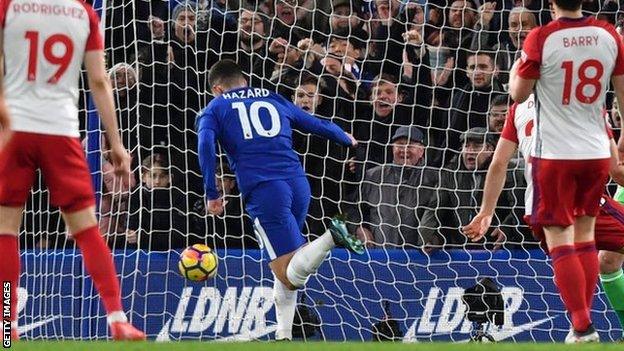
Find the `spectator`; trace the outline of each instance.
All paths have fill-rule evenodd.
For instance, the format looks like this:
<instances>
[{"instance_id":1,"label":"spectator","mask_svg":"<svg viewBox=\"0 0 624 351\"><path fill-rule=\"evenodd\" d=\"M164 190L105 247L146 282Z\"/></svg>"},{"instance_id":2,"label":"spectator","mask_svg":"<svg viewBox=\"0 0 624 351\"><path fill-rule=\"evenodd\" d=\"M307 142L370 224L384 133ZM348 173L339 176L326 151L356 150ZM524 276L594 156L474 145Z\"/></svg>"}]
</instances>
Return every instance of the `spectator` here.
<instances>
[{"instance_id":1,"label":"spectator","mask_svg":"<svg viewBox=\"0 0 624 351\"><path fill-rule=\"evenodd\" d=\"M297 46L290 44L281 38L273 40L269 49L270 53L268 60L271 60L264 65L268 69L273 69L272 73L268 76L270 82L267 86L270 90L279 92L283 97L290 98L293 94L303 71L305 63L302 51Z\"/></svg>"},{"instance_id":2,"label":"spectator","mask_svg":"<svg viewBox=\"0 0 624 351\"><path fill-rule=\"evenodd\" d=\"M312 198L308 212L308 216L306 221L307 233L314 234L324 233L329 227L329 220L339 212L338 205L340 198L340 185L343 178L346 155L345 149L330 142L326 139L312 135L302 133L298 131L293 131L293 141L294 149L301 155L304 168L310 184ZM304 75L292 98L294 103L307 112L313 114L319 118L329 118L323 103L323 97L315 93L323 86L324 82L313 76Z\"/></svg>"},{"instance_id":3,"label":"spectator","mask_svg":"<svg viewBox=\"0 0 624 351\"><path fill-rule=\"evenodd\" d=\"M369 169L379 165L390 163L391 157L388 151L387 146L396 130L401 126L415 125L411 109L402 103L405 97L403 93L399 91L399 85L396 77L386 74L382 74L374 79L372 91L371 104L358 104L358 111L354 114L358 118L354 123L354 136L360 143L356 151L356 163L361 164L356 169L357 179L361 179L361 175Z\"/></svg>"},{"instance_id":4,"label":"spectator","mask_svg":"<svg viewBox=\"0 0 624 351\"><path fill-rule=\"evenodd\" d=\"M431 241L426 244L431 248L459 248L466 247L467 241L465 236L461 232L461 227L468 224L476 214L481 200L487 169L490 164L496 141L493 135L487 133L486 129L477 127L464 132L461 137L463 145L461 153L451 161L447 168L440 171L439 178L437 199L425 212L420 223L420 234ZM521 172L516 172L515 164L509 171L504 189L498 203L493 228L500 225L508 231L495 230L490 233L490 237L500 244L506 240L519 241L518 231L508 229L517 228L520 223L518 219L522 217L523 197L521 187L525 186Z\"/></svg>"},{"instance_id":5,"label":"spectator","mask_svg":"<svg viewBox=\"0 0 624 351\"><path fill-rule=\"evenodd\" d=\"M228 54L226 58L230 58L238 63L245 73L249 75L250 86L261 86L263 78L272 72L274 68L265 69L265 61L267 61L268 47L267 48L268 20L263 13L256 11L251 7L242 7L239 12L237 37L238 35L238 39L228 38L223 40L233 41L238 43L234 52ZM271 62L274 66L275 61Z\"/></svg>"},{"instance_id":6,"label":"spectator","mask_svg":"<svg viewBox=\"0 0 624 351\"><path fill-rule=\"evenodd\" d=\"M437 84L438 87L435 92L436 100L441 107L448 107L451 100L451 93L454 88L464 86L468 81L467 77L463 74L463 70L466 66L467 62L466 57L471 45L473 36L475 32L473 28L476 22L476 7L472 0L456 0L451 3L445 18L447 20L442 27L440 41L441 47L436 58L437 63L436 68L448 67L455 62L455 68L450 77L441 76L442 81Z\"/></svg>"},{"instance_id":7,"label":"spectator","mask_svg":"<svg viewBox=\"0 0 624 351\"><path fill-rule=\"evenodd\" d=\"M362 29L364 23L361 17L361 5L359 0L331 0L332 9L329 20L329 33L333 33L340 30L345 30Z\"/></svg>"},{"instance_id":8,"label":"spectator","mask_svg":"<svg viewBox=\"0 0 624 351\"><path fill-rule=\"evenodd\" d=\"M152 18L150 24L153 39L151 48L145 52L146 57L142 58L146 63L145 68L148 79L144 83L153 87L150 95L144 95L147 104L154 109L149 114L141 114L141 124L153 127L149 136L142 132L142 139L151 139L148 146L158 152L168 154L173 166L174 185L186 192L201 193L202 185L197 158L194 154L197 147L197 136L194 130L194 123L196 115L205 104L206 80L208 65L206 54L207 32L197 32L197 5L191 1L176 6L172 14L172 39L167 43L166 31L163 27L163 21L157 18Z\"/></svg>"},{"instance_id":9,"label":"spectator","mask_svg":"<svg viewBox=\"0 0 624 351\"><path fill-rule=\"evenodd\" d=\"M450 112L450 123L448 133L448 143L449 151L454 150L459 148L459 134L471 128L478 127L487 127L487 112L492 99L498 95L503 94L504 90L501 84L497 79L498 71L495 65L495 55L490 52L478 52L468 56L467 67L466 74L470 82L464 86L455 90L452 108Z\"/></svg>"},{"instance_id":10,"label":"spectator","mask_svg":"<svg viewBox=\"0 0 624 351\"><path fill-rule=\"evenodd\" d=\"M500 134L502 132L503 128L507 115L510 104L510 96L506 95L498 95L492 100L488 114L488 131L492 133Z\"/></svg>"},{"instance_id":11,"label":"spectator","mask_svg":"<svg viewBox=\"0 0 624 351\"><path fill-rule=\"evenodd\" d=\"M302 19L298 14L296 10L298 6L298 0L275 0L275 16L273 17L271 35L272 38L284 37L287 41L295 43L302 39L311 37L310 22Z\"/></svg>"},{"instance_id":12,"label":"spectator","mask_svg":"<svg viewBox=\"0 0 624 351\"><path fill-rule=\"evenodd\" d=\"M235 248L251 249L258 248L258 242L253 234L254 230L249 217L243 210L243 201L236 186L236 180L227 163L223 162L217 170L216 176L216 186L219 193L225 201L224 213L220 216L206 216L205 199L198 199L195 203L194 212L202 214L193 218L192 225L194 228L193 232L200 234L190 239L194 241L201 241L214 248L237 249Z\"/></svg>"},{"instance_id":13,"label":"spectator","mask_svg":"<svg viewBox=\"0 0 624 351\"><path fill-rule=\"evenodd\" d=\"M610 123L611 127L620 130L622 125L621 119L621 116L617 99L614 99L612 109L611 107L610 119Z\"/></svg>"},{"instance_id":14,"label":"spectator","mask_svg":"<svg viewBox=\"0 0 624 351\"><path fill-rule=\"evenodd\" d=\"M357 236L369 246L382 246L388 248L413 248L421 245L425 242L418 232L419 222L419 217L435 196L433 185L437 177L437 172L425 169L423 159L425 148L424 133L416 127L403 126L397 129L391 140L393 157L391 162L373 168L367 171L359 191L358 206L354 206L349 214L349 218L362 223L357 229Z\"/></svg>"},{"instance_id":15,"label":"spectator","mask_svg":"<svg viewBox=\"0 0 624 351\"><path fill-rule=\"evenodd\" d=\"M405 23L401 23L399 15L402 3L398 0L375 0L377 11L372 19L370 56L369 58L367 71L377 74L381 73L385 73L397 76L401 75L400 68L402 63L403 43L402 35L405 31Z\"/></svg>"},{"instance_id":16,"label":"spectator","mask_svg":"<svg viewBox=\"0 0 624 351\"><path fill-rule=\"evenodd\" d=\"M138 100L137 83L139 79L137 72L133 67L126 63L118 63L109 70L109 77L113 90L116 103L118 120L119 127L123 144L131 153L135 153L138 145L137 132L137 128L139 128L138 113Z\"/></svg>"},{"instance_id":17,"label":"spectator","mask_svg":"<svg viewBox=\"0 0 624 351\"><path fill-rule=\"evenodd\" d=\"M127 179L119 180L114 173L114 169L109 159L107 151L105 151L102 164L102 194L100 202L100 217L99 224L100 232L104 235L109 247L121 249L125 248L126 241L125 238L128 222L128 207L130 194L130 190L136 186L136 181L133 174Z\"/></svg>"},{"instance_id":18,"label":"spectator","mask_svg":"<svg viewBox=\"0 0 624 351\"><path fill-rule=\"evenodd\" d=\"M126 240L129 244L136 245L139 249L160 251L185 247L188 243L188 235L187 217L194 215L185 211L185 198L183 193L179 188L171 187L171 176L168 165L163 155L155 154L145 158L142 162L142 184L133 190L130 199L128 229L126 233Z\"/></svg>"},{"instance_id":19,"label":"spectator","mask_svg":"<svg viewBox=\"0 0 624 351\"><path fill-rule=\"evenodd\" d=\"M500 69L506 72L510 71L513 64L519 57L520 51L528 33L537 26L537 20L534 13L523 7L514 7L509 14L508 23L508 28L509 40L501 41L499 44L500 32L491 30L490 25L493 17L493 13L490 7L482 7L480 15L481 21L474 27L480 34L473 37L472 47L474 51L484 47L492 47L497 53L497 58L496 62Z\"/></svg>"}]
</instances>

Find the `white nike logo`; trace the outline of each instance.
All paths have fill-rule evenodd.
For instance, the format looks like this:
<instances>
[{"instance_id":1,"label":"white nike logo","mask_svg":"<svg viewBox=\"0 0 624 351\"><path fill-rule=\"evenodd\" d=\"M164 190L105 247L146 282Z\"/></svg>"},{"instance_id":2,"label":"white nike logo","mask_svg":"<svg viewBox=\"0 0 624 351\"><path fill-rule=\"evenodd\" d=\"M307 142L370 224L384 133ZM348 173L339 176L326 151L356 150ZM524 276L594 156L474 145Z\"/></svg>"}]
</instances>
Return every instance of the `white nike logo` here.
<instances>
[{"instance_id":1,"label":"white nike logo","mask_svg":"<svg viewBox=\"0 0 624 351\"><path fill-rule=\"evenodd\" d=\"M557 317L550 317L544 319L520 325L505 329L494 330L488 333L497 341L501 341L512 337L516 335L531 329ZM416 337L416 327L418 319L417 319L408 330L403 338L403 342L408 343L418 342L418 339ZM468 342L471 340L468 339L454 341L461 343Z\"/></svg>"},{"instance_id":2,"label":"white nike logo","mask_svg":"<svg viewBox=\"0 0 624 351\"><path fill-rule=\"evenodd\" d=\"M537 321L524 324L508 329L504 329L492 331L490 334L496 341L500 341L514 336L523 332L531 329L557 317L551 317L543 319Z\"/></svg>"},{"instance_id":3,"label":"white nike logo","mask_svg":"<svg viewBox=\"0 0 624 351\"><path fill-rule=\"evenodd\" d=\"M213 341L218 342L245 341L247 341L261 338L277 330L277 325L272 325L265 328L258 330L252 330L237 334L221 338L216 339ZM166 342L171 341L169 332L171 321L171 319L169 319L158 334L155 340L157 342Z\"/></svg>"},{"instance_id":4,"label":"white nike logo","mask_svg":"<svg viewBox=\"0 0 624 351\"><path fill-rule=\"evenodd\" d=\"M39 327L51 322L61 317L59 316L54 316L56 317L52 317L36 322L32 323L22 326L18 326L18 334L20 335L28 332Z\"/></svg>"}]
</instances>

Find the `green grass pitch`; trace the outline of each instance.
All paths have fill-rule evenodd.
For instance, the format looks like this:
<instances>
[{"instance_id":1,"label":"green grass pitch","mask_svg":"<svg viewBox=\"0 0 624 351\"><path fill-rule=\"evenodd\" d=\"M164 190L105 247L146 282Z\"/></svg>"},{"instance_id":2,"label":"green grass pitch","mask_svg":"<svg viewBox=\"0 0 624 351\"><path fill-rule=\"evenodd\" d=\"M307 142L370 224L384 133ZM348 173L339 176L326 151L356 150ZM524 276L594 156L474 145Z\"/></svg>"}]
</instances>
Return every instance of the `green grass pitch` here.
<instances>
[{"instance_id":1,"label":"green grass pitch","mask_svg":"<svg viewBox=\"0 0 624 351\"><path fill-rule=\"evenodd\" d=\"M328 343L318 342L300 343L296 342L292 343L259 342L239 343L189 342L156 343L152 342L128 343L100 342L72 342L41 341L37 342L24 342L12 343L11 350L79 351L77 350L98 351L118 350L123 351L183 351L204 350L227 351L351 351L400 351L404 350L423 351L479 351L483 350L502 351L546 351L569 350L595 351L624 350L624 344L599 344L577 345L523 343L519 344L506 343L490 344L463 344L441 343L419 343L415 344L359 342L341 343Z\"/></svg>"}]
</instances>

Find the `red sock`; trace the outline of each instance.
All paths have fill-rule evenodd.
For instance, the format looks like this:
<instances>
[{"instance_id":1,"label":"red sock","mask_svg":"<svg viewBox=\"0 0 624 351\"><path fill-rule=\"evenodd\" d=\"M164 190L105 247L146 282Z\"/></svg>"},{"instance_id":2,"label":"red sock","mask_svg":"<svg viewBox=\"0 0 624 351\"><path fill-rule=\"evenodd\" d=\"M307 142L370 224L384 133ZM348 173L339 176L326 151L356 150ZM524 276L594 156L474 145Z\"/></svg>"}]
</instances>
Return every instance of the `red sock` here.
<instances>
[{"instance_id":1,"label":"red sock","mask_svg":"<svg viewBox=\"0 0 624 351\"><path fill-rule=\"evenodd\" d=\"M81 250L85 267L87 271L90 275L98 291L106 310L107 314L118 311L122 311L121 298L119 283L117 279L111 252L101 236L98 227L95 226L74 234L74 239Z\"/></svg>"},{"instance_id":2,"label":"red sock","mask_svg":"<svg viewBox=\"0 0 624 351\"><path fill-rule=\"evenodd\" d=\"M595 290L599 277L599 263L598 256L594 240L589 242L575 243L575 250L582 266L584 270L586 282L586 303L590 311L593 303Z\"/></svg>"},{"instance_id":3,"label":"red sock","mask_svg":"<svg viewBox=\"0 0 624 351\"><path fill-rule=\"evenodd\" d=\"M554 281L559 290L565 306L571 316L573 328L577 331L582 332L587 330L591 323L589 310L587 306L585 290L586 286L586 282L584 270L576 253L573 245L563 245L550 250L550 255L552 259L554 271Z\"/></svg>"},{"instance_id":4,"label":"red sock","mask_svg":"<svg viewBox=\"0 0 624 351\"><path fill-rule=\"evenodd\" d=\"M2 255L2 260L0 272L0 280L3 282L10 282L11 284L10 294L11 308L11 321L17 321L17 291L19 282L20 268L19 250L18 237L14 235L2 234L0 237L0 252Z\"/></svg>"}]
</instances>

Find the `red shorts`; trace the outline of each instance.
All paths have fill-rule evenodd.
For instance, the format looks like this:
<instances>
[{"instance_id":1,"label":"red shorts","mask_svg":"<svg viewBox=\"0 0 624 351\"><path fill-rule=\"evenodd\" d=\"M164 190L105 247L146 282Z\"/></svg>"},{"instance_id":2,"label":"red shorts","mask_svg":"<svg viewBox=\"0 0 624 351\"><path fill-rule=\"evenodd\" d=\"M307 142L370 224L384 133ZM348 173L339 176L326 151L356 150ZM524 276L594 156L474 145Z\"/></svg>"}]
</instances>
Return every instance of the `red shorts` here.
<instances>
[{"instance_id":1,"label":"red shorts","mask_svg":"<svg viewBox=\"0 0 624 351\"><path fill-rule=\"evenodd\" d=\"M60 207L63 212L70 213L95 205L94 192L90 174L82 147L78 138L22 132L14 132L10 140L0 153L0 206L19 207L24 205L34 180L35 172L39 167L50 192L50 201L52 205Z\"/></svg>"},{"instance_id":2,"label":"red shorts","mask_svg":"<svg viewBox=\"0 0 624 351\"><path fill-rule=\"evenodd\" d=\"M586 216L597 216L599 209L599 202L607 183L610 164L610 159L582 160L551 160L532 158L532 172L534 188L534 194L533 207L531 219L534 226L555 226L566 227L573 224L575 217Z\"/></svg>"},{"instance_id":3,"label":"red shorts","mask_svg":"<svg viewBox=\"0 0 624 351\"><path fill-rule=\"evenodd\" d=\"M600 207L596 220L595 232L596 249L624 253L624 206L613 199L604 195L599 201ZM540 244L547 254L549 252L546 243L543 227L531 225L531 229L536 239L540 240ZM525 222L530 223L530 217L525 215Z\"/></svg>"}]
</instances>

